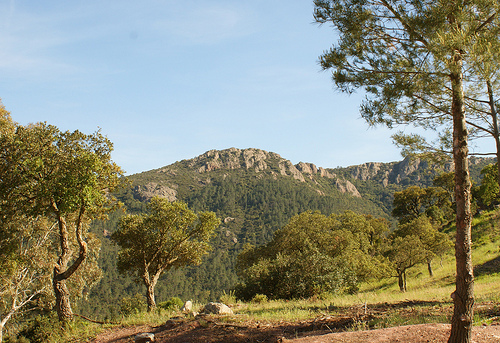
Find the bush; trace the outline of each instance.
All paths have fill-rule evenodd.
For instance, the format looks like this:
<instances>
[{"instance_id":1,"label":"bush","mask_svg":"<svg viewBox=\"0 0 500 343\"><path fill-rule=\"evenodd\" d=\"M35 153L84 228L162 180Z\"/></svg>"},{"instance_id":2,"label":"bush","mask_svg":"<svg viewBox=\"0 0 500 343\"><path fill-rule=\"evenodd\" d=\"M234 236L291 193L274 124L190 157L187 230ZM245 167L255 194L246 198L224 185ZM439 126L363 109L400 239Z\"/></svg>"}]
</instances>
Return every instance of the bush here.
<instances>
[{"instance_id":1,"label":"bush","mask_svg":"<svg viewBox=\"0 0 500 343\"><path fill-rule=\"evenodd\" d=\"M266 303L268 301L268 297L264 294L257 294L252 298L251 302L259 304L264 303Z\"/></svg>"},{"instance_id":2,"label":"bush","mask_svg":"<svg viewBox=\"0 0 500 343\"><path fill-rule=\"evenodd\" d=\"M236 304L237 300L236 299L235 291L233 290L228 293L224 290L222 295L221 295L219 299L220 301L221 302L227 305L232 305Z\"/></svg>"},{"instance_id":3,"label":"bush","mask_svg":"<svg viewBox=\"0 0 500 343\"><path fill-rule=\"evenodd\" d=\"M173 297L168 300L164 302L159 303L158 307L162 309L169 310L179 310L184 304L184 302L178 297Z\"/></svg>"},{"instance_id":4,"label":"bush","mask_svg":"<svg viewBox=\"0 0 500 343\"><path fill-rule=\"evenodd\" d=\"M120 304L120 313L125 316L127 316L133 314L137 314L145 311L146 309L146 304L144 298L141 294L136 294L135 296L131 297L125 297L121 299Z\"/></svg>"},{"instance_id":5,"label":"bush","mask_svg":"<svg viewBox=\"0 0 500 343\"><path fill-rule=\"evenodd\" d=\"M32 343L43 343L55 341L59 336L60 338L62 332L60 323L56 315L52 314L47 315L39 315L32 319L23 330L19 333L17 341L20 342L28 340Z\"/></svg>"}]
</instances>

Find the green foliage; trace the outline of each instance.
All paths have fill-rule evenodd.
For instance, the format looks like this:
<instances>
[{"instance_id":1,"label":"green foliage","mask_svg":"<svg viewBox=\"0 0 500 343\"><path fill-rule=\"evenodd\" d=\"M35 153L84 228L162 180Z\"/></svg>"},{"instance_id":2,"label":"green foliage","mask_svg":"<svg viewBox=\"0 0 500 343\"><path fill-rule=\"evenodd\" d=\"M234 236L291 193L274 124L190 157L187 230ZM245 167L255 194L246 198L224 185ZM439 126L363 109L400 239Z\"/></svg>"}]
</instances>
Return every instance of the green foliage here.
<instances>
[{"instance_id":1,"label":"green foliage","mask_svg":"<svg viewBox=\"0 0 500 343\"><path fill-rule=\"evenodd\" d=\"M359 283L376 275L378 262L375 256L378 246L388 231L387 223L347 211L342 214L326 216L318 212L305 212L292 218L286 226L276 232L274 238L268 244L255 248L248 246L238 257L237 270L244 283L235 288L237 296L243 299L250 299L256 294L263 294L273 299L283 298L287 299L316 296L325 292L356 292Z\"/></svg>"},{"instance_id":2,"label":"green foliage","mask_svg":"<svg viewBox=\"0 0 500 343\"><path fill-rule=\"evenodd\" d=\"M251 302L253 303L260 304L268 302L268 298L267 295L263 294L256 294L252 297Z\"/></svg>"},{"instance_id":3,"label":"green foliage","mask_svg":"<svg viewBox=\"0 0 500 343\"><path fill-rule=\"evenodd\" d=\"M137 294L131 297L125 297L120 300L120 313L124 316L128 316L132 314L135 314L140 313L146 310L146 304L144 296L141 295L141 294Z\"/></svg>"},{"instance_id":4,"label":"green foliage","mask_svg":"<svg viewBox=\"0 0 500 343\"><path fill-rule=\"evenodd\" d=\"M148 310L156 307L154 292L158 279L163 272L172 268L200 264L203 256L211 249L209 241L220 222L213 212L202 212L196 214L188 208L187 204L180 202L170 202L164 198L154 197L148 205L148 214L132 215L123 216L120 220L118 230L113 233L111 237L121 248L118 254L117 267L121 273L131 273L137 281L141 281L146 285Z\"/></svg>"},{"instance_id":5,"label":"green foliage","mask_svg":"<svg viewBox=\"0 0 500 343\"><path fill-rule=\"evenodd\" d=\"M158 305L159 308L167 310L177 310L181 309L184 304L184 302L178 297L171 297L169 300L162 302L161 301Z\"/></svg>"},{"instance_id":6,"label":"green foliage","mask_svg":"<svg viewBox=\"0 0 500 343\"><path fill-rule=\"evenodd\" d=\"M63 331L62 325L58 320L57 316L53 314L49 314L47 315L39 315L35 317L27 323L26 327L21 331L20 330L19 336L29 340L29 342L34 343L44 343L57 341L61 335Z\"/></svg>"},{"instance_id":7,"label":"green foliage","mask_svg":"<svg viewBox=\"0 0 500 343\"><path fill-rule=\"evenodd\" d=\"M425 214L435 222L439 224L443 224L447 223L453 219L454 213L452 205L452 200L449 193L444 189L440 187L433 187L421 188L417 186L411 186L403 190L394 194L394 206L392 214L398 219L400 223L407 223L417 218L423 214Z\"/></svg>"},{"instance_id":8,"label":"green foliage","mask_svg":"<svg viewBox=\"0 0 500 343\"><path fill-rule=\"evenodd\" d=\"M488 165L482 169L481 173L482 177L481 184L473 190L474 197L478 201L480 209L491 209L492 207L500 202L500 187L498 181L498 168L496 163Z\"/></svg>"},{"instance_id":9,"label":"green foliage","mask_svg":"<svg viewBox=\"0 0 500 343\"><path fill-rule=\"evenodd\" d=\"M219 301L229 306L237 303L237 299L234 290L229 290L231 291L227 292L224 290L223 290L222 294L219 298Z\"/></svg>"}]
</instances>

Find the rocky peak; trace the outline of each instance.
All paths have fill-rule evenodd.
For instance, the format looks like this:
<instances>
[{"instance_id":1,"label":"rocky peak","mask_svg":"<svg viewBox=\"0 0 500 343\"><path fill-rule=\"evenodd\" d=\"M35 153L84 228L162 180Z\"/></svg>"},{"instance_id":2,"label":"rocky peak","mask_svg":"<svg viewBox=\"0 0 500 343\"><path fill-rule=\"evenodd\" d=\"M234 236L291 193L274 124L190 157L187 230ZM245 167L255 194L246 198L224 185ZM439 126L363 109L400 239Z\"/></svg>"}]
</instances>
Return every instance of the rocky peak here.
<instances>
[{"instance_id":1,"label":"rocky peak","mask_svg":"<svg viewBox=\"0 0 500 343\"><path fill-rule=\"evenodd\" d=\"M278 154L254 148L244 149L233 148L225 149L226 150L210 150L199 156L189 160L182 161L182 165L188 168L198 174L204 174L205 176L200 175L197 179L200 184L205 184L211 180L210 172L221 170L252 170L258 173L262 176L269 174L275 178L279 175L286 177L291 177L301 182L305 182L309 180L313 181L315 188L320 187L318 182L319 178L323 178L334 179L333 185L341 192L346 193L359 197L360 195L358 191L354 185L345 179L339 179L336 174L323 168L317 166L312 163L300 162L295 165L290 161L283 158ZM148 200L153 196L159 196L175 200L176 196L175 184L168 182L162 184L152 183L139 187L135 190L143 199ZM174 164L156 170L156 172L175 178L178 166Z\"/></svg>"},{"instance_id":2,"label":"rocky peak","mask_svg":"<svg viewBox=\"0 0 500 343\"><path fill-rule=\"evenodd\" d=\"M189 166L195 169L200 173L208 172L220 169L227 169L231 170L244 168L245 169L250 169L254 168L257 172L262 171L268 168L268 163L270 159L283 159L277 154L258 149L243 149L231 148L224 150L211 150L191 160Z\"/></svg>"}]
</instances>

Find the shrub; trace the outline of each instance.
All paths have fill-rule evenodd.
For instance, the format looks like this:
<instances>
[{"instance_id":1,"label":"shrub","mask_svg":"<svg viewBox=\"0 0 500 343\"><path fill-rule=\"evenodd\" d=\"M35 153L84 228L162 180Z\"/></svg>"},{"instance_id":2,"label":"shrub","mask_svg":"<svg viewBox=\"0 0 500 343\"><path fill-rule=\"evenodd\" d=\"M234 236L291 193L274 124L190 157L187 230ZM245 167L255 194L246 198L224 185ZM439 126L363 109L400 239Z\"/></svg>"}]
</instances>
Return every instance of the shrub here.
<instances>
[{"instance_id":1,"label":"shrub","mask_svg":"<svg viewBox=\"0 0 500 343\"><path fill-rule=\"evenodd\" d=\"M264 294L257 294L252 298L251 302L259 304L264 303L266 303L268 301L268 297Z\"/></svg>"},{"instance_id":2,"label":"shrub","mask_svg":"<svg viewBox=\"0 0 500 343\"><path fill-rule=\"evenodd\" d=\"M57 339L62 333L61 329L61 325L58 319L55 314L51 314L47 315L39 315L32 319L27 325L19 334L18 341L21 339L21 341L28 339L32 343L42 343L51 342Z\"/></svg>"},{"instance_id":3,"label":"shrub","mask_svg":"<svg viewBox=\"0 0 500 343\"><path fill-rule=\"evenodd\" d=\"M127 316L133 314L137 314L145 311L146 307L146 304L144 298L141 294L136 294L135 296L131 297L125 297L121 299L120 304L120 313L125 316Z\"/></svg>"},{"instance_id":4,"label":"shrub","mask_svg":"<svg viewBox=\"0 0 500 343\"><path fill-rule=\"evenodd\" d=\"M233 290L229 291L229 293L226 293L225 289L219 299L220 301L221 302L227 305L232 305L236 304L237 300L236 301L235 291Z\"/></svg>"},{"instance_id":5,"label":"shrub","mask_svg":"<svg viewBox=\"0 0 500 343\"><path fill-rule=\"evenodd\" d=\"M182 300L178 297L173 297L168 300L160 303L159 303L158 307L162 309L169 310L177 310L181 308L182 308L183 304L184 304Z\"/></svg>"}]
</instances>

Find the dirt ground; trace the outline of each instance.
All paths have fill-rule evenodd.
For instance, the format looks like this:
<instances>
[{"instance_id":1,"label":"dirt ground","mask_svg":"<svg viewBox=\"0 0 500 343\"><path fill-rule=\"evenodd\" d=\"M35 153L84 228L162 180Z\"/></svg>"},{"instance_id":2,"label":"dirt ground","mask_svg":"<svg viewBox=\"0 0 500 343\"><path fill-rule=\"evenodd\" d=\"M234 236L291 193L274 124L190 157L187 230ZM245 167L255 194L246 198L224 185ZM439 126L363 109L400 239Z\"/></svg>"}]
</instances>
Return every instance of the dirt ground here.
<instances>
[{"instance_id":1,"label":"dirt ground","mask_svg":"<svg viewBox=\"0 0 500 343\"><path fill-rule=\"evenodd\" d=\"M345 313L340 315L332 316L325 315L312 320L296 322L284 322L262 323L242 319L237 315L229 317L219 316L199 316L190 319L181 317L168 320L165 324L157 327L142 326L123 328L115 328L102 333L90 343L132 343L136 334L146 332L155 333L155 342L166 343L274 343L282 342L287 343L380 343L393 342L416 343L436 343L447 342L451 326L447 324L427 324L400 326L391 328L359 331L353 331L352 327L357 323L365 322L373 318L374 314ZM500 343L500 322L497 311L499 307L495 304L490 304L485 310L495 312L490 312L495 318L490 326L474 326L472 343ZM407 308L411 310L411 304L406 304ZM382 311L374 315L383 315Z\"/></svg>"}]
</instances>

